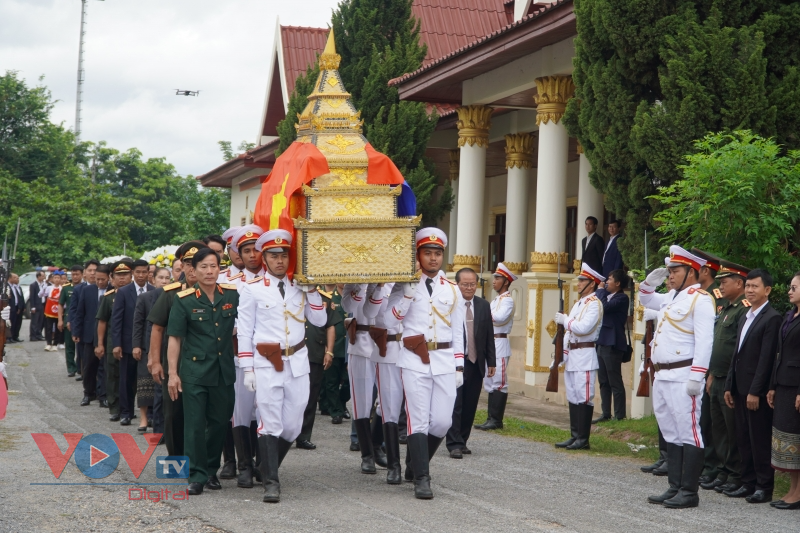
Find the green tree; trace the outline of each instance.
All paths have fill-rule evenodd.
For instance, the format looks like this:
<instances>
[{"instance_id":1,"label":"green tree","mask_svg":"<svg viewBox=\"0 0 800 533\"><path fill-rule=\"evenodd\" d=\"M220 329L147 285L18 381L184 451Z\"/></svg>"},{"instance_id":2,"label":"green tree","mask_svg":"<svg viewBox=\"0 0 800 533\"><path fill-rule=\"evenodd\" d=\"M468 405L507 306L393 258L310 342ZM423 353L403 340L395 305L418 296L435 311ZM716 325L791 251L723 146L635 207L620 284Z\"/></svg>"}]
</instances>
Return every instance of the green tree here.
<instances>
[{"instance_id":1,"label":"green tree","mask_svg":"<svg viewBox=\"0 0 800 533\"><path fill-rule=\"evenodd\" d=\"M308 103L308 97L313 91L314 86L319 73L319 67L316 62L308 66L306 72L298 77L295 83L295 87L291 95L287 108L286 118L278 123L277 128L280 140L278 150L276 150L276 157L286 150L297 137L295 126L298 122L298 116L304 109Z\"/></svg>"},{"instance_id":2,"label":"green tree","mask_svg":"<svg viewBox=\"0 0 800 533\"><path fill-rule=\"evenodd\" d=\"M241 142L238 147L238 153L234 152L231 141L218 141L218 144L223 155L223 160L228 161L233 159L237 157L243 153L248 151L255 147L255 143L244 141Z\"/></svg>"},{"instance_id":3,"label":"green tree","mask_svg":"<svg viewBox=\"0 0 800 533\"><path fill-rule=\"evenodd\" d=\"M710 132L748 129L766 137L775 136L779 144L791 148L800 147L797 134L800 123L800 79L796 68L800 65L800 45L788 35L796 35L800 27L800 3L775 0L646 1L642 0L574 0L578 32L573 77L576 84L576 98L569 102L564 119L569 132L579 139L592 165L591 183L605 194L609 208L627 221L626 238L619 240L622 252L628 264L642 264L642 231L652 228L652 214L660 209L655 191L679 179L682 158L697 149L693 142Z\"/></svg>"}]
</instances>

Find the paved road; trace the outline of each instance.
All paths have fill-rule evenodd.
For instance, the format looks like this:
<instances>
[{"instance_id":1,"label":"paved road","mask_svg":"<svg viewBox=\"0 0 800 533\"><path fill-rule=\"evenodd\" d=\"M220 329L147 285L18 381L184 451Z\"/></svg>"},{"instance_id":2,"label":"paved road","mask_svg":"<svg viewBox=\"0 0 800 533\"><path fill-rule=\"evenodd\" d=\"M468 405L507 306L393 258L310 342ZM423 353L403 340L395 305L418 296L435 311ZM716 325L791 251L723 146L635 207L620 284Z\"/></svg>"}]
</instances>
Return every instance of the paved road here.
<instances>
[{"instance_id":1,"label":"paved road","mask_svg":"<svg viewBox=\"0 0 800 533\"><path fill-rule=\"evenodd\" d=\"M800 527L800 515L703 492L699 509L672 511L645 503L645 495L664 490L665 481L639 473L637 461L558 452L548 445L478 432L470 442L474 454L458 462L440 451L431 464L435 500L415 501L411 485L386 486L384 470L373 476L360 475L358 454L348 451L349 425L332 426L327 417L319 416L313 438L319 449L310 452L292 449L281 469L283 503L276 505L261 503L261 489L237 489L234 481L223 481L223 491L205 493L185 501L128 501L128 491L137 481L123 460L118 471L101 481L123 483L119 486L32 486L31 482L56 482L31 437L31 432L136 433L135 427L124 428L107 420L107 412L95 406L79 407L81 385L66 375L63 353L43 352L43 342L10 345L9 373L12 395L8 417L0 423L0 531L82 532L217 531L367 532L448 531L667 532L748 532L797 531ZM71 459L59 481L75 483L88 482ZM153 460L138 479L139 483L157 482ZM63 451L66 442L59 436L57 440ZM155 455L167 454L160 446Z\"/></svg>"}]
</instances>

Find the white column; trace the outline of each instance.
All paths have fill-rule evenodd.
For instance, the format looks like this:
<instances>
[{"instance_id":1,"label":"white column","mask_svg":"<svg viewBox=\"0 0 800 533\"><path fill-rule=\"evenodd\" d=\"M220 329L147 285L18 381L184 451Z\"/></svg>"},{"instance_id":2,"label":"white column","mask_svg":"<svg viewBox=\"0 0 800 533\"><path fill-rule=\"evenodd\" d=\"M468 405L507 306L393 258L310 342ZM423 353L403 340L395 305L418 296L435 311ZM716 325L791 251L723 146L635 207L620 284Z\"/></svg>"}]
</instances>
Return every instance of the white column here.
<instances>
[{"instance_id":1,"label":"white column","mask_svg":"<svg viewBox=\"0 0 800 533\"><path fill-rule=\"evenodd\" d=\"M507 180L505 257L504 264L516 274L527 270L527 257L528 183L533 153L533 136L527 133L505 135L506 145L506 167L508 171Z\"/></svg>"},{"instance_id":2,"label":"white column","mask_svg":"<svg viewBox=\"0 0 800 533\"><path fill-rule=\"evenodd\" d=\"M486 152L488 145L488 135L492 109L485 106L476 105L463 107L457 110L459 117L458 121L460 154L459 171L458 209L462 216L457 217L456 228L458 239L453 260L455 270L467 266L480 271L483 225L484 191L486 182L485 173Z\"/></svg>"},{"instance_id":3,"label":"white column","mask_svg":"<svg viewBox=\"0 0 800 533\"><path fill-rule=\"evenodd\" d=\"M451 150L449 164L449 177L454 198L454 202L453 207L450 213L448 240L448 263L452 265L457 243L457 230L458 208L458 194L459 186L458 182L459 172L459 150Z\"/></svg>"},{"instance_id":4,"label":"white column","mask_svg":"<svg viewBox=\"0 0 800 533\"><path fill-rule=\"evenodd\" d=\"M572 96L575 87L570 76L549 76L536 79L538 93L535 98L537 105L537 123L539 127L536 210L535 247L537 259L533 260L533 270L555 271L558 253L564 253L566 233L566 188L569 138L565 127L560 121L564 112L567 100ZM562 265L563 270L572 265Z\"/></svg>"},{"instance_id":5,"label":"white column","mask_svg":"<svg viewBox=\"0 0 800 533\"><path fill-rule=\"evenodd\" d=\"M579 181L577 215L578 235L579 242L585 236L584 223L587 217L594 216L601 226L603 220L604 204L603 195L592 186L589 179L589 174L591 170L591 166L579 143L578 147L579 159ZM580 244L576 248L576 259L582 259L582 250Z\"/></svg>"}]
</instances>

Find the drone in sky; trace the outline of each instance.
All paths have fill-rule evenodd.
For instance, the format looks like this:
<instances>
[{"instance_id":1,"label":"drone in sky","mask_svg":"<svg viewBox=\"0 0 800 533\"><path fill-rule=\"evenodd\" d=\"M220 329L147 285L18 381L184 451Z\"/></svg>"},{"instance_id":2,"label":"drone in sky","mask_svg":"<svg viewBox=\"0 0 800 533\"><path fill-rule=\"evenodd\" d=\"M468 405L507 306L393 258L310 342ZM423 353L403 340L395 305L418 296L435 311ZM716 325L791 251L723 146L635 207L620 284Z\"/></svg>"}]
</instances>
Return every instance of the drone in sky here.
<instances>
[{"instance_id":1,"label":"drone in sky","mask_svg":"<svg viewBox=\"0 0 800 533\"><path fill-rule=\"evenodd\" d=\"M199 96L200 90L195 91L187 90L176 89L176 95L185 96Z\"/></svg>"}]
</instances>

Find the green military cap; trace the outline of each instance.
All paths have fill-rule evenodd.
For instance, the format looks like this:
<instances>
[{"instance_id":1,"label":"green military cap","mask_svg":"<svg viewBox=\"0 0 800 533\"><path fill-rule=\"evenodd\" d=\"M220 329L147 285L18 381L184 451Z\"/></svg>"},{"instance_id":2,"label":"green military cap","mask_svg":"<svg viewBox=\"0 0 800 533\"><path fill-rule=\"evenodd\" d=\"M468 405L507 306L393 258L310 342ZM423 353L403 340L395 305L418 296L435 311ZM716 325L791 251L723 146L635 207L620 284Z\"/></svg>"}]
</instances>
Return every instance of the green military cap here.
<instances>
[{"instance_id":1,"label":"green military cap","mask_svg":"<svg viewBox=\"0 0 800 533\"><path fill-rule=\"evenodd\" d=\"M697 248L692 248L691 253L702 258L706 260L705 266L715 271L715 273L719 272L721 264L721 258Z\"/></svg>"},{"instance_id":2,"label":"green military cap","mask_svg":"<svg viewBox=\"0 0 800 533\"><path fill-rule=\"evenodd\" d=\"M744 278L746 278L749 273L751 269L747 267L730 262L731 261L721 260L721 268L719 272L716 276L717 280L718 279L734 275L738 275Z\"/></svg>"}]
</instances>

